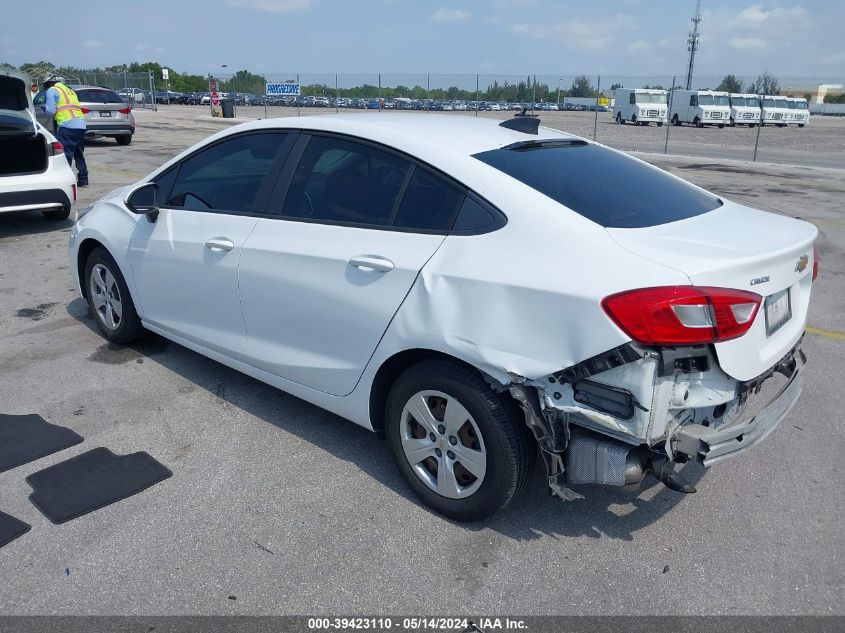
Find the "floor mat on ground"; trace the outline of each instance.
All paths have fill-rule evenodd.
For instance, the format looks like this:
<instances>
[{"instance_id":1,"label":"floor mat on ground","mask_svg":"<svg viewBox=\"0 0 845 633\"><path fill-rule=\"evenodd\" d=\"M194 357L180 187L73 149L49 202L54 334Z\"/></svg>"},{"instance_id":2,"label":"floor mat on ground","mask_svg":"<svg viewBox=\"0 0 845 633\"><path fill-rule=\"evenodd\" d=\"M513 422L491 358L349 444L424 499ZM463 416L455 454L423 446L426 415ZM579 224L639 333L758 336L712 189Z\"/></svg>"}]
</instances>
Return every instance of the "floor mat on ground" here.
<instances>
[{"instance_id":1,"label":"floor mat on ground","mask_svg":"<svg viewBox=\"0 0 845 633\"><path fill-rule=\"evenodd\" d=\"M141 452L125 455L116 455L106 448L96 448L28 476L26 480L33 489L29 497L32 503L54 523L63 523L140 492L172 475L171 471L147 453Z\"/></svg>"},{"instance_id":2,"label":"floor mat on ground","mask_svg":"<svg viewBox=\"0 0 845 633\"><path fill-rule=\"evenodd\" d=\"M29 531L32 526L0 511L0 548Z\"/></svg>"},{"instance_id":3,"label":"floor mat on ground","mask_svg":"<svg viewBox=\"0 0 845 633\"><path fill-rule=\"evenodd\" d=\"M0 473L83 442L83 438L68 428L50 424L37 414L21 415L10 415L0 414Z\"/></svg>"}]
</instances>

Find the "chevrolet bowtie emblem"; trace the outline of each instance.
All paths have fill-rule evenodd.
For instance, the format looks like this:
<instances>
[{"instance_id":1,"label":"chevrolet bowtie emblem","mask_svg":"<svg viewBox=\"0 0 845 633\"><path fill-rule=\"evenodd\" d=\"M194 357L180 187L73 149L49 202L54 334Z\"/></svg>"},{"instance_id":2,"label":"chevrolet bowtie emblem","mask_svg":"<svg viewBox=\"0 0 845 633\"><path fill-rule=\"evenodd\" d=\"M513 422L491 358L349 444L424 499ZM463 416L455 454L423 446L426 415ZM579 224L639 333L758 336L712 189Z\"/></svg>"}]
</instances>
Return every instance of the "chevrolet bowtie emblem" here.
<instances>
[{"instance_id":1,"label":"chevrolet bowtie emblem","mask_svg":"<svg viewBox=\"0 0 845 633\"><path fill-rule=\"evenodd\" d=\"M808 255L802 255L797 262L795 268L795 272L803 272L806 268L808 264L809 260Z\"/></svg>"}]
</instances>

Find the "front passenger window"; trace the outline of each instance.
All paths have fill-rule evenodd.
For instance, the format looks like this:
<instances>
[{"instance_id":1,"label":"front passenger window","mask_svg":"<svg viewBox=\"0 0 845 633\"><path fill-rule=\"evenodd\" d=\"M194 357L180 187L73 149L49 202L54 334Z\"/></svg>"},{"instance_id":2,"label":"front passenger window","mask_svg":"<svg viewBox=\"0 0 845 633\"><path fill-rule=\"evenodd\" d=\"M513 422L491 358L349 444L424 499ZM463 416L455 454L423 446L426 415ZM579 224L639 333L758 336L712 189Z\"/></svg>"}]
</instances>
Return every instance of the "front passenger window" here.
<instances>
[{"instance_id":1,"label":"front passenger window","mask_svg":"<svg viewBox=\"0 0 845 633\"><path fill-rule=\"evenodd\" d=\"M264 132L233 137L215 144L186 159L181 165L169 195L161 206L175 207L198 211L260 212L254 207L259 191L287 135L280 132Z\"/></svg>"}]
</instances>

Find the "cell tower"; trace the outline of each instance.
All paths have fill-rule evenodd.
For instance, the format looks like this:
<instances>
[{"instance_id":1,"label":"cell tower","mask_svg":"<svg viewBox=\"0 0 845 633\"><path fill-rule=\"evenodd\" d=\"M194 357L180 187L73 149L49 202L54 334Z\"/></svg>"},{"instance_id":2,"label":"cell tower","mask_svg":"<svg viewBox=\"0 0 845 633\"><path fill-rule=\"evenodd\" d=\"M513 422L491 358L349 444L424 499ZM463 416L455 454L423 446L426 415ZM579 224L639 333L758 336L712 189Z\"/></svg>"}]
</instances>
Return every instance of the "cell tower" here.
<instances>
[{"instance_id":1,"label":"cell tower","mask_svg":"<svg viewBox=\"0 0 845 633\"><path fill-rule=\"evenodd\" d=\"M695 55L699 45L700 38L698 30L699 25L702 20L700 9L700 0L697 0L696 13L691 19L693 27L688 36L688 47L689 55L686 79L686 90L690 90L692 81L694 65Z\"/></svg>"}]
</instances>

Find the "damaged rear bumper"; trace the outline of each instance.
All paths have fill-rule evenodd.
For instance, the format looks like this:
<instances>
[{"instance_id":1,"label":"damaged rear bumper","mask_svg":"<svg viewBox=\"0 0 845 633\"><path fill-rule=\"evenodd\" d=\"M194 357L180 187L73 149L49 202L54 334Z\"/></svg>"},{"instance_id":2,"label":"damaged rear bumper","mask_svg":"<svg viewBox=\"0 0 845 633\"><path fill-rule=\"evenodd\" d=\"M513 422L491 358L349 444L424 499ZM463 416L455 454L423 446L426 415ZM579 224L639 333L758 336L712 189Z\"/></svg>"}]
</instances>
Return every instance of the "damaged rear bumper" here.
<instances>
[{"instance_id":1,"label":"damaged rear bumper","mask_svg":"<svg viewBox=\"0 0 845 633\"><path fill-rule=\"evenodd\" d=\"M675 435L674 452L684 454L702 464L708 466L737 455L759 444L772 432L789 413L801 395L803 387L806 358L801 350L797 350L790 360L789 366L779 370L789 378L785 385L756 416L746 422L736 424L715 430L699 424L693 424L682 426Z\"/></svg>"}]
</instances>

